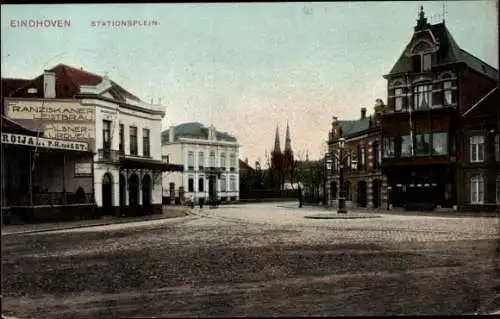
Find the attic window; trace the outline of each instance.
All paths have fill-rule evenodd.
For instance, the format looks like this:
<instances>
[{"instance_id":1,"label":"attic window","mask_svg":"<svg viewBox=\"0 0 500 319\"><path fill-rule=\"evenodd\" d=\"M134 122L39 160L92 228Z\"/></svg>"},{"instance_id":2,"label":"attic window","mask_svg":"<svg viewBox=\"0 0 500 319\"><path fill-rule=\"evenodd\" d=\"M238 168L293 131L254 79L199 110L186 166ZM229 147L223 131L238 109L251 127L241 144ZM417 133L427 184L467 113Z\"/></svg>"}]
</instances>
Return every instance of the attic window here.
<instances>
[{"instance_id":1,"label":"attic window","mask_svg":"<svg viewBox=\"0 0 500 319\"><path fill-rule=\"evenodd\" d=\"M28 88L28 91L27 89L28 94L35 94L39 91L35 88Z\"/></svg>"},{"instance_id":2,"label":"attic window","mask_svg":"<svg viewBox=\"0 0 500 319\"><path fill-rule=\"evenodd\" d=\"M482 71L484 72L488 71L486 69L486 66L483 64L481 64Z\"/></svg>"}]
</instances>

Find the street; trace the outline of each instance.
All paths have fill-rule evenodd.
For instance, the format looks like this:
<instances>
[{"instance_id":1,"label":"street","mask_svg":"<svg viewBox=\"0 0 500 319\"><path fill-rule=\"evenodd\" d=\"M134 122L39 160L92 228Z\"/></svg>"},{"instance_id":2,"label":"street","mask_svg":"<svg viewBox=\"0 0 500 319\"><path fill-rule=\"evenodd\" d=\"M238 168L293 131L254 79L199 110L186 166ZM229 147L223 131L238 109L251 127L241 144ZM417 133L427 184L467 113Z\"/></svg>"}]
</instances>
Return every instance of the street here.
<instances>
[{"instance_id":1,"label":"street","mask_svg":"<svg viewBox=\"0 0 500 319\"><path fill-rule=\"evenodd\" d=\"M498 238L498 222L496 218L466 218L388 215L377 213L380 218L315 220L303 218L319 210L310 208L299 209L275 203L221 206L217 209L193 209L190 216L184 217L27 234L2 235L3 251L2 262L3 314L20 318L97 318L124 317L267 316L424 315L473 313L496 296L499 285L498 259L496 249Z\"/></svg>"}]
</instances>

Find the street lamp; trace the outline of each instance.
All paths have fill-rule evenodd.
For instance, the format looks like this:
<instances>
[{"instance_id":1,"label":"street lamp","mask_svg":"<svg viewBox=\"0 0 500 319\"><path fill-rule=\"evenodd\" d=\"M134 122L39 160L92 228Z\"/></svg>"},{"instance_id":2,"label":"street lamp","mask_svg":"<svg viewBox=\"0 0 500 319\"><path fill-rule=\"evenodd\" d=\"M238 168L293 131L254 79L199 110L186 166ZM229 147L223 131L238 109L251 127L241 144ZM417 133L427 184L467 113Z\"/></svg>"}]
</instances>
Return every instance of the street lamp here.
<instances>
[{"instance_id":1,"label":"street lamp","mask_svg":"<svg viewBox=\"0 0 500 319\"><path fill-rule=\"evenodd\" d=\"M346 204L344 180L344 163L346 158L350 152L344 153L345 145L345 138L339 138L338 141L339 153L333 155L339 164L339 202L338 209L337 213L342 214L347 213Z\"/></svg>"},{"instance_id":2,"label":"street lamp","mask_svg":"<svg viewBox=\"0 0 500 319\"><path fill-rule=\"evenodd\" d=\"M328 180L329 173L332 172L332 159L326 153L325 157L326 161L326 165L324 190L324 194L325 206L328 206L329 204L330 198L329 200L330 192L326 192Z\"/></svg>"}]
</instances>

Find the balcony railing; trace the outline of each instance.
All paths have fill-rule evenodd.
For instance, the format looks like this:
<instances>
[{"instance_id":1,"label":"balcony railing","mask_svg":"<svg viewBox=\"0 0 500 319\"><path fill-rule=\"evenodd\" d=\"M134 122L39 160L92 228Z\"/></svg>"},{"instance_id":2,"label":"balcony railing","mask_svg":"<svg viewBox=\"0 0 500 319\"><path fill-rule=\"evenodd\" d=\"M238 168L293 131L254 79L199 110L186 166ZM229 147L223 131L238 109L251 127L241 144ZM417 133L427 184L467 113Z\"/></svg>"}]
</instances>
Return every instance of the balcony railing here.
<instances>
[{"instance_id":1,"label":"balcony railing","mask_svg":"<svg viewBox=\"0 0 500 319\"><path fill-rule=\"evenodd\" d=\"M118 150L104 149L99 149L98 152L98 159L99 161L118 162L123 154L122 152Z\"/></svg>"}]
</instances>

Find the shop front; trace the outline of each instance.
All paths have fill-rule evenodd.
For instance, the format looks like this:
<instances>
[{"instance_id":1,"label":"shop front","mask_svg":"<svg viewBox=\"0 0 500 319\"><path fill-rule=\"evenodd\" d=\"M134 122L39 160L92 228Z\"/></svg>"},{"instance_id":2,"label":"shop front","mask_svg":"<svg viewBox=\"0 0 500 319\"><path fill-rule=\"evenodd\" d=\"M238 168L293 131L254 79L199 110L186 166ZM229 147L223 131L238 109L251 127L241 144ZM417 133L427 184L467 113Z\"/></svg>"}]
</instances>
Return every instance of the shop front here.
<instances>
[{"instance_id":1,"label":"shop front","mask_svg":"<svg viewBox=\"0 0 500 319\"><path fill-rule=\"evenodd\" d=\"M7 130L2 132L1 142L2 148L2 209L10 222L53 221L72 220L91 217L94 212L92 162L93 153L89 149L88 143L82 142L75 142L38 137L36 133L27 130L23 132Z\"/></svg>"},{"instance_id":2,"label":"shop front","mask_svg":"<svg viewBox=\"0 0 500 319\"><path fill-rule=\"evenodd\" d=\"M390 204L394 207L402 207L411 210L432 210L438 206L451 208L456 202L456 194L455 171L451 165L426 165L424 166L411 166L393 167L387 170L388 185L390 186Z\"/></svg>"}]
</instances>

